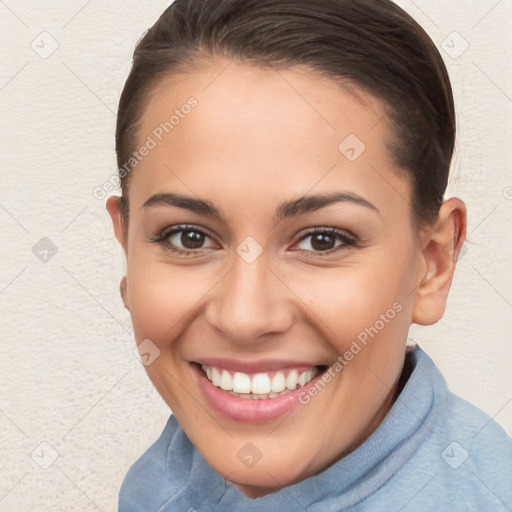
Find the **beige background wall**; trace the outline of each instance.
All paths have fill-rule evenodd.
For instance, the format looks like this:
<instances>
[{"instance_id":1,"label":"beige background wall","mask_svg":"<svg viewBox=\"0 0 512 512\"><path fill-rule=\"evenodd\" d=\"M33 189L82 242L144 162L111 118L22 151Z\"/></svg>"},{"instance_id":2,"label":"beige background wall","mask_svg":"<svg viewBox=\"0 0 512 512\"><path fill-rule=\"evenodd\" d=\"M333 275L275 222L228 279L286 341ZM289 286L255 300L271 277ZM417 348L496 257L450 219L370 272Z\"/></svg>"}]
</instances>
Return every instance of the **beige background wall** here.
<instances>
[{"instance_id":1,"label":"beige background wall","mask_svg":"<svg viewBox=\"0 0 512 512\"><path fill-rule=\"evenodd\" d=\"M159 434L169 414L133 353L134 344L129 319L117 293L124 262L115 241L103 203L92 195L115 171L114 132L117 102L136 41L169 2L165 0L56 0L50 1L0 0L0 108L1 174L0 197L0 349L0 511L115 511L119 486L128 467ZM404 0L399 3L423 25L441 49L452 75L458 111L460 138L450 193L465 199L469 208L469 239L458 269L445 318L434 327L412 329L410 335L427 351L442 370L451 388L493 416L508 432L512 431L512 159L509 147L512 139L511 0L460 1Z\"/></svg>"}]
</instances>

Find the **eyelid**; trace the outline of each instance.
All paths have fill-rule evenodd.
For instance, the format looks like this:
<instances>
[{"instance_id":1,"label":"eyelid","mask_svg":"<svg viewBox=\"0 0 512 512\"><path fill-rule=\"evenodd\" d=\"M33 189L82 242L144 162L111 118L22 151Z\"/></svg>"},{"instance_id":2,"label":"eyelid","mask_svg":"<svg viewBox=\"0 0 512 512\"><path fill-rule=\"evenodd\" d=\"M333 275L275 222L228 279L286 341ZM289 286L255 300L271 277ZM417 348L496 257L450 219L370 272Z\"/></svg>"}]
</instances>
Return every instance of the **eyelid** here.
<instances>
[{"instance_id":1,"label":"eyelid","mask_svg":"<svg viewBox=\"0 0 512 512\"><path fill-rule=\"evenodd\" d=\"M198 225L186 224L171 225L159 231L156 236L164 237L181 231L192 231L194 230L204 234L213 239L217 238L208 229ZM298 236L297 242L308 236L320 233L332 233L340 235L349 239L356 239L356 237L347 231L338 228L323 226L316 227L305 228Z\"/></svg>"},{"instance_id":2,"label":"eyelid","mask_svg":"<svg viewBox=\"0 0 512 512\"><path fill-rule=\"evenodd\" d=\"M174 233L182 231L196 231L206 235L211 238L215 238L213 237L211 232L206 228L202 227L198 225L188 224L179 224L173 225L167 227L160 231L159 230L159 235L163 236L167 236Z\"/></svg>"},{"instance_id":3,"label":"eyelid","mask_svg":"<svg viewBox=\"0 0 512 512\"><path fill-rule=\"evenodd\" d=\"M358 242L358 238L354 235L348 231L338 228L324 226L320 227L307 228L302 234L299 235L296 244L309 236L321 233L333 234L337 236L342 239L345 239L346 243L356 244Z\"/></svg>"}]
</instances>

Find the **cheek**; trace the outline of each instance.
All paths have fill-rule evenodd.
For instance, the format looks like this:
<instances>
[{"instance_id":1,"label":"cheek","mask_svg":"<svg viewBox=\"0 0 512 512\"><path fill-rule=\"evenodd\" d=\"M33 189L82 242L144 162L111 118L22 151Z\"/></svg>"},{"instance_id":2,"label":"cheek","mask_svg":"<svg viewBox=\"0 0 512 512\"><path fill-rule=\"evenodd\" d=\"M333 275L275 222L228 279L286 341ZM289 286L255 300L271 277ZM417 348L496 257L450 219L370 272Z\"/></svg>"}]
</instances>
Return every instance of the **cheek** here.
<instances>
[{"instance_id":1,"label":"cheek","mask_svg":"<svg viewBox=\"0 0 512 512\"><path fill-rule=\"evenodd\" d=\"M204 272L192 267L184 267L180 268L159 262L140 259L133 259L132 265L128 266L128 280L127 293L131 317L137 341L148 338L161 347L169 340L173 339L194 314L194 309L208 290L207 280Z\"/></svg>"},{"instance_id":2,"label":"cheek","mask_svg":"<svg viewBox=\"0 0 512 512\"><path fill-rule=\"evenodd\" d=\"M295 275L293 288L311 312L316 326L320 327L327 338L340 354L349 349L354 340L365 342L379 335L380 339L386 337L393 338L411 323L407 317L410 306L414 258L404 253L399 256L385 247L352 265L338 268L309 270L307 280Z\"/></svg>"}]
</instances>

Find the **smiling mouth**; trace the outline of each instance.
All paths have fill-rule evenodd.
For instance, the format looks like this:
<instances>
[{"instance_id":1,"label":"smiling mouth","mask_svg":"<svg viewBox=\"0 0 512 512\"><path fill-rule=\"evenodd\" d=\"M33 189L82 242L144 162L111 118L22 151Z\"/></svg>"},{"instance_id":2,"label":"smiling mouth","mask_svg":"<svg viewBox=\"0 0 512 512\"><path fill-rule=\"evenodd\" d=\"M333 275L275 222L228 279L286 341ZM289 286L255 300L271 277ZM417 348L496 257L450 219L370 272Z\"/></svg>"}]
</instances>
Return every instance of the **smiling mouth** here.
<instances>
[{"instance_id":1,"label":"smiling mouth","mask_svg":"<svg viewBox=\"0 0 512 512\"><path fill-rule=\"evenodd\" d=\"M306 385L319 374L326 370L328 366L322 365L318 366L295 368L288 368L276 371L255 373L251 374L238 371L232 371L214 366L196 363L208 380L215 386L223 390L228 394L239 398L251 400L271 399L286 395Z\"/></svg>"}]
</instances>

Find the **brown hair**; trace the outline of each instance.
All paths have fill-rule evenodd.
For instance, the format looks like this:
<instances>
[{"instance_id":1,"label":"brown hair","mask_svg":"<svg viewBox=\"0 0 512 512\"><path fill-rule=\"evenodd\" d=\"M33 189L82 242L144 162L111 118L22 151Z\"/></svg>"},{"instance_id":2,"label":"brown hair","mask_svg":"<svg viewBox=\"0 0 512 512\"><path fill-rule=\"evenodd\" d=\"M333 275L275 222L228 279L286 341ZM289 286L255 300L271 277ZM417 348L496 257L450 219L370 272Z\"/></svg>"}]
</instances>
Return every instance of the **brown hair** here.
<instances>
[{"instance_id":1,"label":"brown hair","mask_svg":"<svg viewBox=\"0 0 512 512\"><path fill-rule=\"evenodd\" d=\"M121 95L117 118L116 147L119 170L126 165L136 147L137 131L149 93L160 79L198 67L204 59L220 56L264 67L288 68L297 65L303 65L344 85L371 93L383 102L395 137L388 147L396 166L407 173L413 185L412 209L418 221L433 223L437 217L447 183L455 139L455 117L452 91L446 67L434 43L417 22L390 0L175 0L140 40L135 50L132 68ZM122 172L121 177L123 216L128 220L128 193L129 173Z\"/></svg>"}]
</instances>

